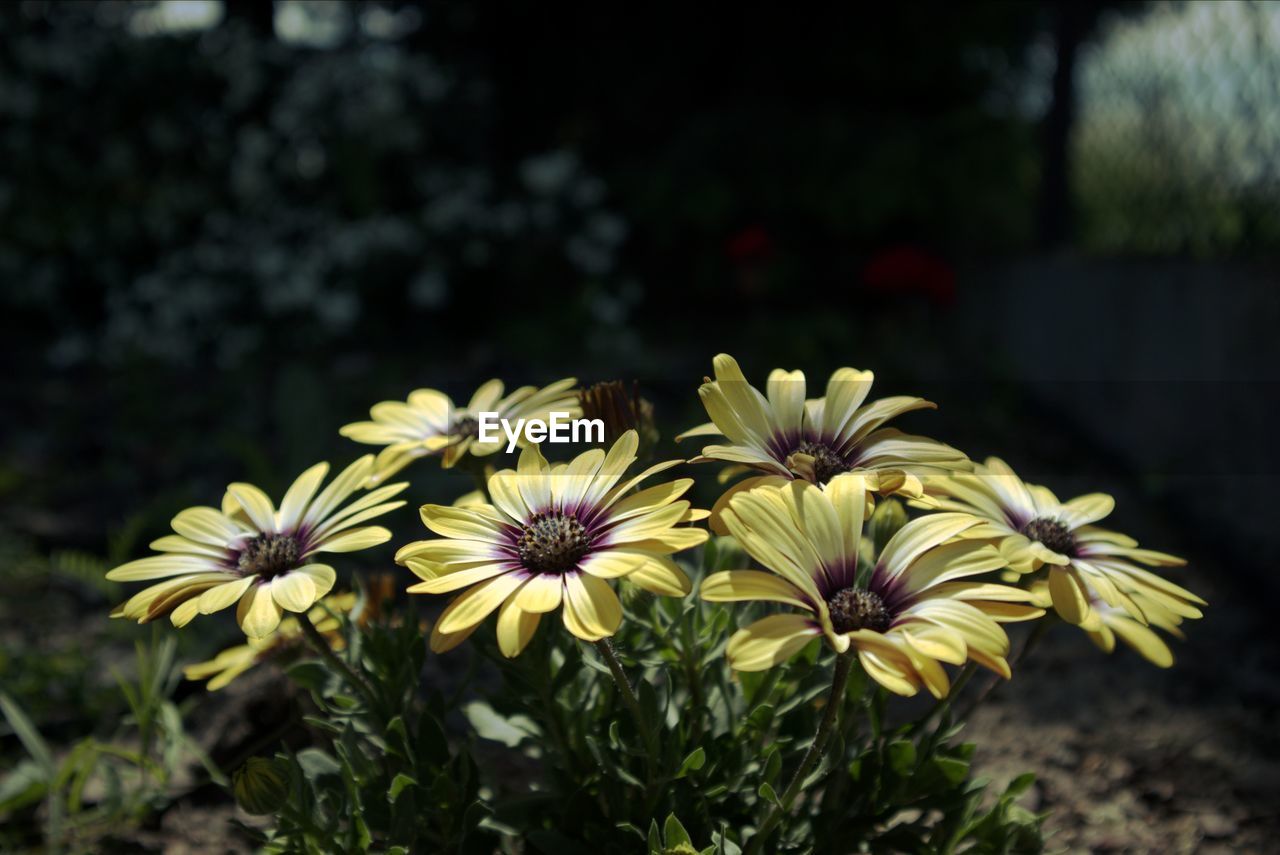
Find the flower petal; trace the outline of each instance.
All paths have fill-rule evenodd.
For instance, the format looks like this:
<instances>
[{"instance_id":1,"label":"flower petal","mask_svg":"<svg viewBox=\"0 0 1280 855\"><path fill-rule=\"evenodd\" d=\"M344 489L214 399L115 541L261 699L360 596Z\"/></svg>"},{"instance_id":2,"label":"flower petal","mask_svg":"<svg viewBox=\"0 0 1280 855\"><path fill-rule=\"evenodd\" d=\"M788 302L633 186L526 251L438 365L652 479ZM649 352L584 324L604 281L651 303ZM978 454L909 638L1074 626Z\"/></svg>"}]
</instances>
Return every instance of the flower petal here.
<instances>
[{"instance_id":1,"label":"flower petal","mask_svg":"<svg viewBox=\"0 0 1280 855\"><path fill-rule=\"evenodd\" d=\"M310 503L305 512L302 522L309 527L317 527L354 492L367 484L374 470L374 455L364 455L351 463L328 484Z\"/></svg>"},{"instance_id":2,"label":"flower petal","mask_svg":"<svg viewBox=\"0 0 1280 855\"><path fill-rule=\"evenodd\" d=\"M271 594L276 603L282 608L288 611L299 613L308 611L318 598L315 584L309 575L297 572L290 572L275 578L271 584Z\"/></svg>"},{"instance_id":3,"label":"flower petal","mask_svg":"<svg viewBox=\"0 0 1280 855\"><path fill-rule=\"evenodd\" d=\"M630 582L651 593L663 596L684 597L692 590L692 584L689 578L676 562L663 556L654 556L647 563L625 578Z\"/></svg>"},{"instance_id":4,"label":"flower petal","mask_svg":"<svg viewBox=\"0 0 1280 855\"><path fill-rule=\"evenodd\" d=\"M782 602L798 606L807 610L814 611L811 602L804 592L786 580L774 574L751 570L717 572L705 577L698 591L702 599L713 602L759 601Z\"/></svg>"},{"instance_id":5,"label":"flower petal","mask_svg":"<svg viewBox=\"0 0 1280 855\"><path fill-rule=\"evenodd\" d=\"M755 671L764 670L785 661L795 654L813 638L821 635L821 630L809 617L793 614L780 614L763 618L736 632L729 641L725 651L732 668L741 671Z\"/></svg>"},{"instance_id":6,"label":"flower petal","mask_svg":"<svg viewBox=\"0 0 1280 855\"><path fill-rule=\"evenodd\" d=\"M250 587L241 598L237 608L237 621L249 638L262 638L271 634L278 626L282 617L283 611L275 601L271 593L272 583L268 582Z\"/></svg>"},{"instance_id":7,"label":"flower petal","mask_svg":"<svg viewBox=\"0 0 1280 855\"><path fill-rule=\"evenodd\" d=\"M503 573L510 572L510 564L495 562L457 570L445 571L434 577L412 585L406 590L411 593L441 594L455 591L492 578Z\"/></svg>"},{"instance_id":8,"label":"flower petal","mask_svg":"<svg viewBox=\"0 0 1280 855\"><path fill-rule=\"evenodd\" d=\"M175 532L195 542L219 547L223 547L242 534L244 530L226 515L211 507L194 507L182 511L173 518L171 525Z\"/></svg>"},{"instance_id":9,"label":"flower petal","mask_svg":"<svg viewBox=\"0 0 1280 855\"><path fill-rule=\"evenodd\" d=\"M313 547L313 551L322 552L352 552L372 547L387 542L391 537L391 532L386 528L379 526L366 526L345 531L324 540Z\"/></svg>"},{"instance_id":10,"label":"flower petal","mask_svg":"<svg viewBox=\"0 0 1280 855\"><path fill-rule=\"evenodd\" d=\"M237 602L244 593L257 579L253 575L240 579L232 580L212 588L202 594L197 601L198 610L200 614L211 614L226 608Z\"/></svg>"},{"instance_id":11,"label":"flower petal","mask_svg":"<svg viewBox=\"0 0 1280 855\"><path fill-rule=\"evenodd\" d=\"M301 474L288 489L281 503L280 514L280 526L282 531L292 531L299 526L307 506L316 493L329 470L329 465L326 461L314 465Z\"/></svg>"},{"instance_id":12,"label":"flower petal","mask_svg":"<svg viewBox=\"0 0 1280 855\"><path fill-rule=\"evenodd\" d=\"M538 614L552 611L560 606L562 600L563 582L560 574L549 573L534 575L520 588L512 599L515 605L525 612Z\"/></svg>"},{"instance_id":13,"label":"flower petal","mask_svg":"<svg viewBox=\"0 0 1280 855\"><path fill-rule=\"evenodd\" d=\"M333 567L324 564L310 563L295 569L292 573L304 574L310 577L315 589L317 599L326 596L333 587L336 580L336 572Z\"/></svg>"},{"instance_id":14,"label":"flower petal","mask_svg":"<svg viewBox=\"0 0 1280 855\"><path fill-rule=\"evenodd\" d=\"M1088 592L1075 570L1053 566L1049 573L1049 589L1055 609L1061 618L1069 623L1078 625L1084 622L1090 611Z\"/></svg>"},{"instance_id":15,"label":"flower petal","mask_svg":"<svg viewBox=\"0 0 1280 855\"><path fill-rule=\"evenodd\" d=\"M526 611L517 606L513 598L505 602L499 611L496 632L499 649L506 658L513 658L520 654L532 638L540 622L540 614Z\"/></svg>"},{"instance_id":16,"label":"flower petal","mask_svg":"<svg viewBox=\"0 0 1280 855\"><path fill-rule=\"evenodd\" d=\"M274 506L268 496L261 489L251 484L238 482L228 485L227 492L234 498L251 522L259 531L266 532L277 531L277 525Z\"/></svg>"},{"instance_id":17,"label":"flower petal","mask_svg":"<svg viewBox=\"0 0 1280 855\"><path fill-rule=\"evenodd\" d=\"M571 572L564 575L564 601L563 620L567 629L576 636L586 641L595 641L614 634L621 623L622 615L621 604L610 585L602 579L581 572Z\"/></svg>"},{"instance_id":18,"label":"flower petal","mask_svg":"<svg viewBox=\"0 0 1280 855\"><path fill-rule=\"evenodd\" d=\"M506 573L477 584L460 595L445 609L437 623L437 627L442 634L454 633L480 623L526 580L522 574Z\"/></svg>"},{"instance_id":19,"label":"flower petal","mask_svg":"<svg viewBox=\"0 0 1280 855\"><path fill-rule=\"evenodd\" d=\"M225 572L226 568L218 561L202 556L173 554L171 553L134 560L113 569L106 574L107 580L121 582L150 580L182 575L215 572Z\"/></svg>"},{"instance_id":20,"label":"flower petal","mask_svg":"<svg viewBox=\"0 0 1280 855\"><path fill-rule=\"evenodd\" d=\"M521 524L526 521L531 514L520 493L519 486L520 478L516 472L511 470L503 470L494 474L488 481L488 489L494 505L513 521Z\"/></svg>"}]
</instances>

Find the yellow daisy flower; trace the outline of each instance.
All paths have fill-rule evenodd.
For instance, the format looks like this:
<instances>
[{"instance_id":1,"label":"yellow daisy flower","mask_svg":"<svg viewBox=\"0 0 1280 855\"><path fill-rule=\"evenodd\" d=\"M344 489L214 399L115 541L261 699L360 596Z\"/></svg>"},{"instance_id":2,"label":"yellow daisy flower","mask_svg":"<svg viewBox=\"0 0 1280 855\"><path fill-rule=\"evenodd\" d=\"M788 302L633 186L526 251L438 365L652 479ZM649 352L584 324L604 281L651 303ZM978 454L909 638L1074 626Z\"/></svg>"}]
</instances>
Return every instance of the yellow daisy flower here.
<instances>
[{"instance_id":1,"label":"yellow daisy flower","mask_svg":"<svg viewBox=\"0 0 1280 855\"><path fill-rule=\"evenodd\" d=\"M375 482L387 479L417 458L439 454L444 468L453 467L469 453L478 458L489 456L506 447L508 440L499 430L497 441L480 442L478 417L481 412L494 412L514 426L519 419L548 419L552 412L568 413L568 418L580 417L581 409L573 378L565 378L540 389L534 386L522 386L504 397L504 384L496 379L486 382L474 394L465 408L458 408L446 394L433 389L419 389L410 394L406 402L386 401L374 405L369 412L373 420L348 424L340 429L340 434L359 443L387 446L379 453L375 470ZM522 448L526 441L521 437L519 443Z\"/></svg>"},{"instance_id":2,"label":"yellow daisy flower","mask_svg":"<svg viewBox=\"0 0 1280 855\"><path fill-rule=\"evenodd\" d=\"M1090 615L1080 627L1104 653L1114 652L1117 638L1123 641L1145 659L1160 668L1170 668L1174 662L1174 656L1167 643L1151 627L1156 627L1181 640L1185 637L1180 628L1183 618L1140 593L1130 595L1139 605L1148 622L1147 626L1136 620L1124 608L1116 608L1095 597L1091 602ZM1037 604L1047 608L1052 601L1047 582L1037 580L1030 588Z\"/></svg>"},{"instance_id":3,"label":"yellow daisy flower","mask_svg":"<svg viewBox=\"0 0 1280 855\"><path fill-rule=\"evenodd\" d=\"M761 601L786 603L807 612L775 614L761 619L734 634L725 650L733 668L745 671L763 670L788 659L814 638L823 637L838 654L854 649L864 670L889 691L913 696L922 685L938 698L946 695L951 684L940 663L961 664L970 659L1008 678L1008 639L999 623L1040 617L1044 611L1029 604L1031 594L1010 586L968 580L1005 566L1004 559L992 545L956 537L982 522L967 514L939 512L906 523L888 542L864 581L858 579L858 556L867 499L864 475L853 473L836 475L823 489L805 481L759 487L733 496L723 520L747 553L773 572L742 570L715 573L703 580L700 595L714 602Z\"/></svg>"},{"instance_id":4,"label":"yellow daisy flower","mask_svg":"<svg viewBox=\"0 0 1280 855\"><path fill-rule=\"evenodd\" d=\"M186 679L194 681L207 679L207 690L214 691L223 688L239 676L262 662L276 657L301 645L304 633L296 617L283 618L275 632L263 638L248 639L247 643L228 648L220 652L212 659L184 667L183 672ZM340 623L330 612L347 613L354 607L357 599L354 592L327 597L309 611L307 617L335 651L345 648L345 641L339 631Z\"/></svg>"},{"instance_id":5,"label":"yellow daisy flower","mask_svg":"<svg viewBox=\"0 0 1280 855\"><path fill-rule=\"evenodd\" d=\"M1139 566L1183 566L1186 560L1168 554L1140 548L1133 538L1093 525L1112 513L1114 498L1102 493L1087 494L1063 503L1046 487L1024 483L1003 460L992 457L971 472L926 479L926 492L936 508L975 514L986 522L972 534L1001 538L1000 548L1013 570L1024 574L1048 567L1048 588L1055 611L1069 623L1082 625L1089 619L1095 600L1123 610L1141 624L1152 622L1144 603L1152 603L1182 618L1200 618L1205 601L1181 587Z\"/></svg>"},{"instance_id":6,"label":"yellow daisy flower","mask_svg":"<svg viewBox=\"0 0 1280 855\"><path fill-rule=\"evenodd\" d=\"M367 482L373 470L373 455L366 455L349 466L321 491L319 487L330 469L327 463L316 464L300 475L286 493L278 511L263 491L247 482L229 485L220 510L199 506L182 511L171 521L175 534L160 538L150 546L163 554L136 560L111 570L106 577L114 581L166 580L147 588L113 610L112 615L145 623L167 613L175 626L184 626L198 614L211 614L237 603L237 622L250 638L263 638L277 629L284 611L304 613L333 587L336 575L331 566L311 562L320 552L351 552L382 544L392 536L386 528L359 524L402 506L404 501L386 501L408 486L403 483L377 488L342 508L343 503Z\"/></svg>"},{"instance_id":7,"label":"yellow daisy flower","mask_svg":"<svg viewBox=\"0 0 1280 855\"><path fill-rule=\"evenodd\" d=\"M628 430L609 450L591 449L567 464L549 465L535 444L524 448L516 469L496 472L487 482L492 503L462 506L424 505L421 511L424 524L441 538L408 544L395 557L424 580L409 588L409 592L438 594L467 589L443 611L433 630L429 644L436 653L451 649L464 641L491 612L498 610L497 635L500 648L507 657L517 656L530 641L542 615L563 605L562 617L565 627L581 640L598 641L615 633L622 619L621 603L607 580L622 577L660 596L683 596L692 588L689 579L669 555L705 542L707 531L680 525L706 516L680 497L692 484L692 479L681 479L627 494L644 479L681 461L662 462L623 482L623 475L635 459L637 432Z\"/></svg>"},{"instance_id":8,"label":"yellow daisy flower","mask_svg":"<svg viewBox=\"0 0 1280 855\"><path fill-rule=\"evenodd\" d=\"M712 421L680 434L678 441L688 437L723 435L730 443L706 446L693 462L725 461L736 465L725 475L745 470L761 471L765 477L804 479L821 485L840 473L854 471L864 475L869 490L883 494L899 493L914 498L921 498L920 475L969 467L967 457L956 449L926 437L908 435L883 425L890 419L913 410L937 408L932 402L909 396L890 397L864 404L874 379L873 372L839 368L828 380L825 397L807 400L804 372L776 369L769 374L766 397L748 383L733 357L721 353L713 361L716 379L706 381L698 392ZM754 478L742 481L726 493L712 510L712 528L722 534L719 515L733 494L767 482Z\"/></svg>"}]
</instances>

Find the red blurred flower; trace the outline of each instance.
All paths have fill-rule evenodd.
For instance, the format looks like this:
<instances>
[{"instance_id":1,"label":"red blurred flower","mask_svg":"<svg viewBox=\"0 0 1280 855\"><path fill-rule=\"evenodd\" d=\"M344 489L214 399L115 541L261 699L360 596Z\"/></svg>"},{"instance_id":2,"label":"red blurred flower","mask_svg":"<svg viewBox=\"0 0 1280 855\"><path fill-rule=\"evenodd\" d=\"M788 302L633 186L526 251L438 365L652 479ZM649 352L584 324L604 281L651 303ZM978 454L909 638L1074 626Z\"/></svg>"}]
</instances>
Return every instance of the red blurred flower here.
<instances>
[{"instance_id":1,"label":"red blurred flower","mask_svg":"<svg viewBox=\"0 0 1280 855\"><path fill-rule=\"evenodd\" d=\"M867 262L862 271L863 282L871 290L888 295L921 294L939 305L952 305L956 298L955 272L946 261L926 249L910 244L898 244L879 251Z\"/></svg>"}]
</instances>

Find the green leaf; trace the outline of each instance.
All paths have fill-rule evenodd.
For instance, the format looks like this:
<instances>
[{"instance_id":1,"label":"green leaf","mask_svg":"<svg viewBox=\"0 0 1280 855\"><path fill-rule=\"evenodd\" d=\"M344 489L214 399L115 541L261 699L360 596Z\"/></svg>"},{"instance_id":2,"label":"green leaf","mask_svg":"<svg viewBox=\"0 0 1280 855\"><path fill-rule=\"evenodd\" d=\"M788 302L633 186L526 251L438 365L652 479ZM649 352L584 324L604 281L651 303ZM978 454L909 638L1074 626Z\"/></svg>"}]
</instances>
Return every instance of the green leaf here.
<instances>
[{"instance_id":1,"label":"green leaf","mask_svg":"<svg viewBox=\"0 0 1280 855\"><path fill-rule=\"evenodd\" d=\"M895 740L886 746L887 755L890 768L900 776L905 777L909 776L916 759L916 748L914 743L904 740Z\"/></svg>"},{"instance_id":2,"label":"green leaf","mask_svg":"<svg viewBox=\"0 0 1280 855\"><path fill-rule=\"evenodd\" d=\"M777 743L773 743L767 750L768 754L764 764L763 777L765 781L771 783L777 779L781 772L782 768L782 752Z\"/></svg>"},{"instance_id":3,"label":"green leaf","mask_svg":"<svg viewBox=\"0 0 1280 855\"><path fill-rule=\"evenodd\" d=\"M390 803L394 804L402 792L408 787L417 787L418 783L414 778L404 773L398 773L393 780L387 792L388 800Z\"/></svg>"},{"instance_id":4,"label":"green leaf","mask_svg":"<svg viewBox=\"0 0 1280 855\"><path fill-rule=\"evenodd\" d=\"M16 810L43 799L48 789L46 777L42 768L32 760L23 759L0 780L0 814Z\"/></svg>"},{"instance_id":5,"label":"green leaf","mask_svg":"<svg viewBox=\"0 0 1280 855\"><path fill-rule=\"evenodd\" d=\"M763 703L754 708L748 716L747 720L750 725L758 730L763 730L767 728L774 718L775 710L773 704Z\"/></svg>"},{"instance_id":6,"label":"green leaf","mask_svg":"<svg viewBox=\"0 0 1280 855\"><path fill-rule=\"evenodd\" d=\"M758 795L763 799L774 805L781 807L781 803L776 793L770 784L766 782L760 784L757 791Z\"/></svg>"},{"instance_id":7,"label":"green leaf","mask_svg":"<svg viewBox=\"0 0 1280 855\"><path fill-rule=\"evenodd\" d=\"M651 819L651 822L648 834L647 842L650 855L661 855L663 848L659 828L655 819Z\"/></svg>"},{"instance_id":8,"label":"green leaf","mask_svg":"<svg viewBox=\"0 0 1280 855\"><path fill-rule=\"evenodd\" d=\"M692 846L692 841L685 828L673 812L666 819L664 825L664 846L669 849L681 844Z\"/></svg>"},{"instance_id":9,"label":"green leaf","mask_svg":"<svg viewBox=\"0 0 1280 855\"><path fill-rule=\"evenodd\" d=\"M296 755L297 761L307 778L314 780L323 776L336 775L341 772L341 766L337 760L318 748L309 748L301 751Z\"/></svg>"},{"instance_id":10,"label":"green leaf","mask_svg":"<svg viewBox=\"0 0 1280 855\"><path fill-rule=\"evenodd\" d=\"M48 780L53 778L55 770L51 751L36 727L17 704L7 693L0 691L0 710L31 757L38 765Z\"/></svg>"},{"instance_id":11,"label":"green leaf","mask_svg":"<svg viewBox=\"0 0 1280 855\"><path fill-rule=\"evenodd\" d=\"M711 836L717 855L741 855L741 849L736 843L725 836L723 830L720 832L713 832Z\"/></svg>"},{"instance_id":12,"label":"green leaf","mask_svg":"<svg viewBox=\"0 0 1280 855\"><path fill-rule=\"evenodd\" d=\"M959 784L967 775L969 771L969 765L967 761L951 758L939 757L934 760L935 765L948 782L953 785Z\"/></svg>"},{"instance_id":13,"label":"green leaf","mask_svg":"<svg viewBox=\"0 0 1280 855\"><path fill-rule=\"evenodd\" d=\"M701 746L689 754L684 760L674 778L682 778L691 771L696 771L702 769L706 762L706 752Z\"/></svg>"},{"instance_id":14,"label":"green leaf","mask_svg":"<svg viewBox=\"0 0 1280 855\"><path fill-rule=\"evenodd\" d=\"M521 715L504 717L498 713L488 704L482 701L474 701L463 707L462 712L468 719L474 730L480 737L500 742L513 748L527 737L537 733L537 726L529 717Z\"/></svg>"},{"instance_id":15,"label":"green leaf","mask_svg":"<svg viewBox=\"0 0 1280 855\"><path fill-rule=\"evenodd\" d=\"M641 829L630 822L623 821L616 823L615 827L620 830L629 832L634 834L642 840L645 840L645 834Z\"/></svg>"},{"instance_id":16,"label":"green leaf","mask_svg":"<svg viewBox=\"0 0 1280 855\"><path fill-rule=\"evenodd\" d=\"M1036 777L1034 773L1028 772L1017 776L1010 782L1002 796L1002 800L1005 799L1011 801L1017 798L1029 789L1035 781Z\"/></svg>"}]
</instances>

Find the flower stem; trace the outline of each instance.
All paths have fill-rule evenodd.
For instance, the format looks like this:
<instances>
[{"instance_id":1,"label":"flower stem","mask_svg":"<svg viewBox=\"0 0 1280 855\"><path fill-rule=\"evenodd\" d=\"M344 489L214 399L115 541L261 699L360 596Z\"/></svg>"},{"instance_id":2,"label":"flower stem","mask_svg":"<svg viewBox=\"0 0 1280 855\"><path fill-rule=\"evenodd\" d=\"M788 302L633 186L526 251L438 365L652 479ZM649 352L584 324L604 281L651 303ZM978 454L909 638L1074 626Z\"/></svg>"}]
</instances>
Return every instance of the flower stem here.
<instances>
[{"instance_id":1,"label":"flower stem","mask_svg":"<svg viewBox=\"0 0 1280 855\"><path fill-rule=\"evenodd\" d=\"M376 697L371 687L346 663L335 653L308 616L304 614L299 616L298 622L312 647L333 667L340 672L348 683L363 696L371 711L376 708Z\"/></svg>"},{"instance_id":2,"label":"flower stem","mask_svg":"<svg viewBox=\"0 0 1280 855\"><path fill-rule=\"evenodd\" d=\"M613 644L607 637L595 642L595 649L607 665L613 678L614 685L618 686L618 694L622 695L622 703L626 704L632 715L636 720L636 725L644 735L645 742L652 749L652 739L649 735L649 729L644 720L644 710L640 708L640 699L636 697L636 690L631 688L631 681L627 679L627 673L622 670L622 663L618 661L618 654L613 649Z\"/></svg>"},{"instance_id":3,"label":"flower stem","mask_svg":"<svg viewBox=\"0 0 1280 855\"><path fill-rule=\"evenodd\" d=\"M778 803L773 806L765 821L749 842L746 850L749 855L759 852L761 847L790 808L802 789L805 781L823 755L845 695L845 690L853 659L851 654L841 654L836 658L827 705L813 741Z\"/></svg>"}]
</instances>

